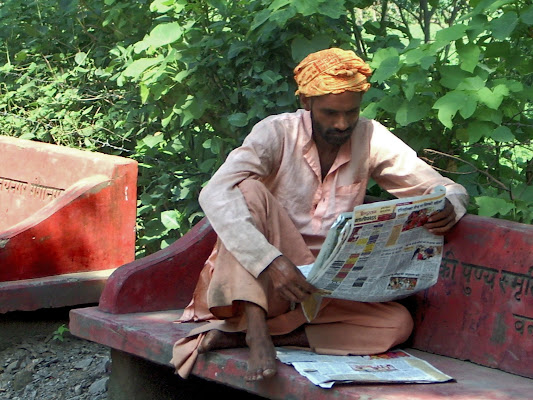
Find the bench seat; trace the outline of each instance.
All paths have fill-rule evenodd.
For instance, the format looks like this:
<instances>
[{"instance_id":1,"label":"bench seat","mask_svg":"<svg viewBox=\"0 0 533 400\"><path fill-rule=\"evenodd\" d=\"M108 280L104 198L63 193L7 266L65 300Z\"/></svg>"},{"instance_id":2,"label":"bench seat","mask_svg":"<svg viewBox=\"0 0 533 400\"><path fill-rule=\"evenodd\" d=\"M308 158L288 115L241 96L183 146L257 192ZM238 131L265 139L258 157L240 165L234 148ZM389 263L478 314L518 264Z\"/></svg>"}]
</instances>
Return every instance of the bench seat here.
<instances>
[{"instance_id":1,"label":"bench seat","mask_svg":"<svg viewBox=\"0 0 533 400\"><path fill-rule=\"evenodd\" d=\"M529 399L533 390L533 380L465 361L407 348L407 352L428 362L441 371L455 378L456 382L432 384L339 384L330 389L323 389L314 385L306 378L300 375L293 367L279 363L278 375L265 382L245 382L243 378L246 368L246 349L221 350L200 355L191 373L197 377L233 387L264 397L274 399L328 399L332 398L376 400L389 400L408 399L412 400L447 399L492 400ZM167 375L173 375L170 360L174 342L187 334L194 324L179 324L173 323L181 314L182 310L172 310L142 313L114 314L103 312L96 307L91 307L72 310L70 316L70 329L75 335L107 346L115 350L131 354L160 365L168 366Z\"/></svg>"}]
</instances>

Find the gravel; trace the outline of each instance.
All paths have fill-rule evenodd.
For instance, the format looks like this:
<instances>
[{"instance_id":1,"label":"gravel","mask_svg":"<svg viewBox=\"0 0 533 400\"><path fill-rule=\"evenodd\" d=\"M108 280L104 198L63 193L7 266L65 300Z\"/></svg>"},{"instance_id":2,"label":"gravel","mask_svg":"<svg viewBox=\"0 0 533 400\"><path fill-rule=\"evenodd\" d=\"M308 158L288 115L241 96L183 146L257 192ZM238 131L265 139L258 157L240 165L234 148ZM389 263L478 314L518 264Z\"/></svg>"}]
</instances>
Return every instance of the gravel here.
<instances>
[{"instance_id":1,"label":"gravel","mask_svg":"<svg viewBox=\"0 0 533 400\"><path fill-rule=\"evenodd\" d=\"M111 366L109 349L98 344L78 338L63 330L68 326L68 312L62 310L54 312L10 313L0 316L0 400L66 399L71 400L107 400L107 387Z\"/></svg>"}]
</instances>

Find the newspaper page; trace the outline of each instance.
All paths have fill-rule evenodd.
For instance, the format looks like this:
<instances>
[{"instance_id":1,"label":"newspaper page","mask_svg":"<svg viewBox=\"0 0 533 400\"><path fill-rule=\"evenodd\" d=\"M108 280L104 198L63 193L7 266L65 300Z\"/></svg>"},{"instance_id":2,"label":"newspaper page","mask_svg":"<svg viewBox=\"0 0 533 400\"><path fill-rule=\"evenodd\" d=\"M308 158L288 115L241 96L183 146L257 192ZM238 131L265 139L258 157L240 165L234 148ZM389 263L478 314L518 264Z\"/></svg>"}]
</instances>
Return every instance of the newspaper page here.
<instances>
[{"instance_id":1,"label":"newspaper page","mask_svg":"<svg viewBox=\"0 0 533 400\"><path fill-rule=\"evenodd\" d=\"M429 288L437 282L439 269L442 257L443 237L432 234L422 227L433 212L443 209L445 202L445 188L439 185L433 193L427 195L366 204L355 207L352 213L341 214L331 228L315 263L307 267L309 271L306 276L308 281L319 289L319 293L311 297L303 303L304 311L308 320L312 320L318 310L322 296L367 302L381 302L395 300L411 295L415 292Z\"/></svg>"},{"instance_id":2,"label":"newspaper page","mask_svg":"<svg viewBox=\"0 0 533 400\"><path fill-rule=\"evenodd\" d=\"M293 348L279 347L276 349L278 359L285 364L292 365L300 374L308 379L314 384L323 388L330 388L336 383L429 383L446 382L454 379L443 373L425 361L414 356L402 350L393 350L382 354L366 356L345 356L321 355L308 351Z\"/></svg>"}]
</instances>

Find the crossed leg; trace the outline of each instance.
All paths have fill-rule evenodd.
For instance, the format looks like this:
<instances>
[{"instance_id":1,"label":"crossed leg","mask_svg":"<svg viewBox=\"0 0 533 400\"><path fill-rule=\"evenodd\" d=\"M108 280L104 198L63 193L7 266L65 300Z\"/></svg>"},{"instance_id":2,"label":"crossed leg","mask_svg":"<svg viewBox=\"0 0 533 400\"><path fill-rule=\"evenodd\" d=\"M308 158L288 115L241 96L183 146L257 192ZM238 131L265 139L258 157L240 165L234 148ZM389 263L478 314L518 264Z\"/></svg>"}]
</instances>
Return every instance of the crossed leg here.
<instances>
[{"instance_id":1,"label":"crossed leg","mask_svg":"<svg viewBox=\"0 0 533 400\"><path fill-rule=\"evenodd\" d=\"M244 305L247 322L247 328L246 333L238 332L225 332L217 330L210 330L206 335L198 349L198 353L205 353L212 350L227 348L243 347L247 346L249 350L248 367L245 379L249 381L261 380L265 378L269 378L275 375L277 371L275 346L282 346L291 345L304 347L308 347L308 341L303 329L298 329L288 334L272 336L270 335L266 321L266 313L262 308L253 303L247 302Z\"/></svg>"},{"instance_id":2,"label":"crossed leg","mask_svg":"<svg viewBox=\"0 0 533 400\"><path fill-rule=\"evenodd\" d=\"M243 268L225 247L219 243L218 253L212 267L206 264L206 282L195 294L194 310L185 321L191 321L191 315L208 315L211 311L216 318L210 323L191 332L190 337L177 342L174 348L173 361L180 376L187 376L195 360L196 354L223 348L249 347L248 367L245 379L253 381L268 378L277 373L275 346L293 345L310 348L322 354L373 354L385 351L407 339L412 329L413 322L408 310L396 303L361 303L327 299L317 318L308 324L300 308L291 311L289 303L272 294L272 284L262 273L256 278ZM312 263L312 257L301 236L279 205L259 182L255 181L239 187L244 195L256 225L268 239L297 265ZM202 336L196 342L191 339L202 332Z\"/></svg>"}]
</instances>

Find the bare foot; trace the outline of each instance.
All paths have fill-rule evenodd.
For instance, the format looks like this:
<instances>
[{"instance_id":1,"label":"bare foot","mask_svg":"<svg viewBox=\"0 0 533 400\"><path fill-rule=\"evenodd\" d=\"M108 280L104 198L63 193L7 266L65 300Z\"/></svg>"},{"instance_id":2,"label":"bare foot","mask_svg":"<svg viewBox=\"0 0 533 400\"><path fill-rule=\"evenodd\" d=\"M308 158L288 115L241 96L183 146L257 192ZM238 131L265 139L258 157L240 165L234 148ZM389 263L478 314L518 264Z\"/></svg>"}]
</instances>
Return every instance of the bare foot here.
<instances>
[{"instance_id":1,"label":"bare foot","mask_svg":"<svg viewBox=\"0 0 533 400\"><path fill-rule=\"evenodd\" d=\"M276 356L275 349L269 334L255 333L252 328L252 332L248 332L246 336L241 332L231 333L215 330L207 332L205 337L198 348L200 354L219 349L244 347L248 346L250 351L248 362L248 367L245 379L249 381L259 380L273 376L277 372L276 363Z\"/></svg>"},{"instance_id":2,"label":"bare foot","mask_svg":"<svg viewBox=\"0 0 533 400\"><path fill-rule=\"evenodd\" d=\"M250 352L248 363L248 369L245 378L248 381L255 381L274 376L277 371L275 348L268 330L265 313L262 308L252 303L246 303L247 329L246 338L246 342L249 348Z\"/></svg>"},{"instance_id":3,"label":"bare foot","mask_svg":"<svg viewBox=\"0 0 533 400\"><path fill-rule=\"evenodd\" d=\"M244 334L239 332L234 333L230 333L216 330L212 330L207 332L205 337L198 348L198 353L205 353L212 350L241 347L245 347L246 343Z\"/></svg>"},{"instance_id":4,"label":"bare foot","mask_svg":"<svg viewBox=\"0 0 533 400\"><path fill-rule=\"evenodd\" d=\"M246 336L246 341L250 351L248 362L248 369L245 378L248 381L252 381L261 380L265 378L269 378L275 375L277 371L276 360L276 352L270 336L268 333L266 335L258 334L257 335L248 333Z\"/></svg>"},{"instance_id":5,"label":"bare foot","mask_svg":"<svg viewBox=\"0 0 533 400\"><path fill-rule=\"evenodd\" d=\"M299 329L289 334L274 337L274 342L268 331L264 309L252 303L246 303L247 332L246 335L240 332L230 333L216 330L208 331L198 349L198 353L205 353L212 350L228 348L249 347L249 353L248 366L245 378L248 381L255 381L260 380L274 376L277 372L277 368L276 353L274 343L279 346L288 345L293 345L307 347L308 345L307 338L303 329Z\"/></svg>"}]
</instances>

